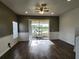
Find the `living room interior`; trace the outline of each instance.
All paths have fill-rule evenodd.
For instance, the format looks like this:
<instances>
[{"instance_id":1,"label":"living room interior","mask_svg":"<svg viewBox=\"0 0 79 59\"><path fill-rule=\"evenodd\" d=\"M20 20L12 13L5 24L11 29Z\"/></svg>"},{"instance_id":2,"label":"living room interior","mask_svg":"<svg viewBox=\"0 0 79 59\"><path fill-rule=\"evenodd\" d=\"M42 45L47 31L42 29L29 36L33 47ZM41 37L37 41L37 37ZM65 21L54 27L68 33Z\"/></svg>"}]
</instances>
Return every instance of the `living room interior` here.
<instances>
[{"instance_id":1,"label":"living room interior","mask_svg":"<svg viewBox=\"0 0 79 59\"><path fill-rule=\"evenodd\" d=\"M0 0L0 59L79 59L79 27L79 0L6 0Z\"/></svg>"}]
</instances>

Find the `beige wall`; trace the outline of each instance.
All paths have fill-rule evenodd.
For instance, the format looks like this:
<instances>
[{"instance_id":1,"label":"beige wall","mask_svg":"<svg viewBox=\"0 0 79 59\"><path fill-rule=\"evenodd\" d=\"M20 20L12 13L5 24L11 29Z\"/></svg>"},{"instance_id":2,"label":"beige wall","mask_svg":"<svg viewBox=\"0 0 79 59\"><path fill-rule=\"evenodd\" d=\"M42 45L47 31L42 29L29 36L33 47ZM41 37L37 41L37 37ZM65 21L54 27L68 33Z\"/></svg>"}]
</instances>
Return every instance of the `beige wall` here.
<instances>
[{"instance_id":1,"label":"beige wall","mask_svg":"<svg viewBox=\"0 0 79 59\"><path fill-rule=\"evenodd\" d=\"M19 27L19 32L28 32L29 30L29 23L27 22L29 22L27 18L28 17L22 17L20 18Z\"/></svg>"},{"instance_id":2,"label":"beige wall","mask_svg":"<svg viewBox=\"0 0 79 59\"><path fill-rule=\"evenodd\" d=\"M74 45L76 47L74 48L76 53L76 58L74 59L79 59L79 8L77 8L75 9L70 11L60 16L60 36L59 36L61 40L68 42L70 44ZM76 37L75 38L75 36L76 36Z\"/></svg>"},{"instance_id":3,"label":"beige wall","mask_svg":"<svg viewBox=\"0 0 79 59\"><path fill-rule=\"evenodd\" d=\"M79 8L72 10L60 16L60 39L69 43L73 45L74 45L75 35L76 26L77 27L79 27Z\"/></svg>"},{"instance_id":4,"label":"beige wall","mask_svg":"<svg viewBox=\"0 0 79 59\"><path fill-rule=\"evenodd\" d=\"M51 17L47 16L47 17L38 16L40 17L36 16L32 17L34 16L27 17L29 16L25 17L27 16L24 16L20 18L19 25L19 35L21 42L22 40L25 41L29 39L29 29L30 31L29 26L30 26L29 22L30 18L31 20L34 19L49 19L50 23L49 25L50 27L50 31L49 29L50 33L50 39L58 39L59 37L59 17L57 16L53 17L49 16ZM22 35L23 35L23 36L22 37Z\"/></svg>"},{"instance_id":5,"label":"beige wall","mask_svg":"<svg viewBox=\"0 0 79 59\"><path fill-rule=\"evenodd\" d=\"M12 22L14 20L16 20L16 15L2 3L0 1L0 56L1 56L7 51L11 48L8 47L8 43L11 43L11 46L13 46L17 43L17 39L14 39L13 36L12 31L13 33Z\"/></svg>"},{"instance_id":6,"label":"beige wall","mask_svg":"<svg viewBox=\"0 0 79 59\"><path fill-rule=\"evenodd\" d=\"M27 16L24 16L20 18L19 25L19 32L29 32L29 19L32 19L30 20L35 19L49 19L50 25L49 23L50 28L50 32L59 32L59 16L43 16L45 17L41 16L29 16L31 17Z\"/></svg>"},{"instance_id":7,"label":"beige wall","mask_svg":"<svg viewBox=\"0 0 79 59\"><path fill-rule=\"evenodd\" d=\"M0 37L1 37L12 34L12 21L15 20L16 20L16 16L11 10L6 7L4 7L6 6L1 3L0 4L0 34L1 32Z\"/></svg>"}]
</instances>

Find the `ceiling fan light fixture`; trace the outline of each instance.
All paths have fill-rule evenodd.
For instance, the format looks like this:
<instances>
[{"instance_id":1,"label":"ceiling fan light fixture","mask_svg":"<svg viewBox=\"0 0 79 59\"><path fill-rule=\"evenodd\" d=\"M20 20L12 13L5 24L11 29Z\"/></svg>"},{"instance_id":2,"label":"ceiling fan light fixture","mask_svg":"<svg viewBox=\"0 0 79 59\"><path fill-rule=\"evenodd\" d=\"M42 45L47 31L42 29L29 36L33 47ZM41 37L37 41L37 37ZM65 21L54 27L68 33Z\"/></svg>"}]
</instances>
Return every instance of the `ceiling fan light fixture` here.
<instances>
[{"instance_id":1,"label":"ceiling fan light fixture","mask_svg":"<svg viewBox=\"0 0 79 59\"><path fill-rule=\"evenodd\" d=\"M47 4L46 3L42 3L41 6L47 6Z\"/></svg>"},{"instance_id":2,"label":"ceiling fan light fixture","mask_svg":"<svg viewBox=\"0 0 79 59\"><path fill-rule=\"evenodd\" d=\"M36 3L35 10L36 11L40 14L43 14L49 12L49 9L46 3L42 3L40 4L41 3L37 4Z\"/></svg>"},{"instance_id":3,"label":"ceiling fan light fixture","mask_svg":"<svg viewBox=\"0 0 79 59\"><path fill-rule=\"evenodd\" d=\"M72 0L67 0L69 2Z\"/></svg>"},{"instance_id":4,"label":"ceiling fan light fixture","mask_svg":"<svg viewBox=\"0 0 79 59\"><path fill-rule=\"evenodd\" d=\"M26 14L29 14L27 13L29 12L25 11Z\"/></svg>"},{"instance_id":5,"label":"ceiling fan light fixture","mask_svg":"<svg viewBox=\"0 0 79 59\"><path fill-rule=\"evenodd\" d=\"M44 14L44 11L39 11L39 14Z\"/></svg>"},{"instance_id":6,"label":"ceiling fan light fixture","mask_svg":"<svg viewBox=\"0 0 79 59\"><path fill-rule=\"evenodd\" d=\"M55 13L53 12L50 14L53 15Z\"/></svg>"}]
</instances>

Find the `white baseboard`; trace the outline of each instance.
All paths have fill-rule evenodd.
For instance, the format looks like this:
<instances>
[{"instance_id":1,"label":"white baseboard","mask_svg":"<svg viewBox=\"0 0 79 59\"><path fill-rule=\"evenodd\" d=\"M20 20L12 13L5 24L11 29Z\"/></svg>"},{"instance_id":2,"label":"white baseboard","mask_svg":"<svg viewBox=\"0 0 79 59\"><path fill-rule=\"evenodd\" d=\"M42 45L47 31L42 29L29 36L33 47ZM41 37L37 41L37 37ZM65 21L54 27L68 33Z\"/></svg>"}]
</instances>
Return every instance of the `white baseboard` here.
<instances>
[{"instance_id":1,"label":"white baseboard","mask_svg":"<svg viewBox=\"0 0 79 59\"><path fill-rule=\"evenodd\" d=\"M2 53L1 52L0 57L4 55L8 50L9 52L9 48L7 49Z\"/></svg>"},{"instance_id":2,"label":"white baseboard","mask_svg":"<svg viewBox=\"0 0 79 59\"><path fill-rule=\"evenodd\" d=\"M12 33L11 35L5 36L0 38L0 57L6 53L10 48L8 47L8 43L12 44L11 45L12 48L17 42L18 42L16 37L16 39L14 39Z\"/></svg>"},{"instance_id":3,"label":"white baseboard","mask_svg":"<svg viewBox=\"0 0 79 59\"><path fill-rule=\"evenodd\" d=\"M17 44L14 44L11 48L7 48L4 52L0 54L0 58L2 56L8 51L15 45Z\"/></svg>"}]
</instances>

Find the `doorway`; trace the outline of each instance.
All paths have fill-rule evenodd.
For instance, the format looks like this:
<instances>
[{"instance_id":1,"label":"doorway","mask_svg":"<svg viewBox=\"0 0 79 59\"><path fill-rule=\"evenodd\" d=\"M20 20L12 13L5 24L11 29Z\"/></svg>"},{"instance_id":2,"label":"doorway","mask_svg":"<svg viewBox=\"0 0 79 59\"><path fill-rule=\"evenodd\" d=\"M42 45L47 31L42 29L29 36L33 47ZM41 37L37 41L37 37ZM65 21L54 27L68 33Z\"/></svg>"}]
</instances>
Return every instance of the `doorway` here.
<instances>
[{"instance_id":1,"label":"doorway","mask_svg":"<svg viewBox=\"0 0 79 59\"><path fill-rule=\"evenodd\" d=\"M30 28L31 26L30 30L31 28L30 34L31 32L30 36L32 40L45 40L49 39L49 19L32 19L30 24L31 24Z\"/></svg>"}]
</instances>

